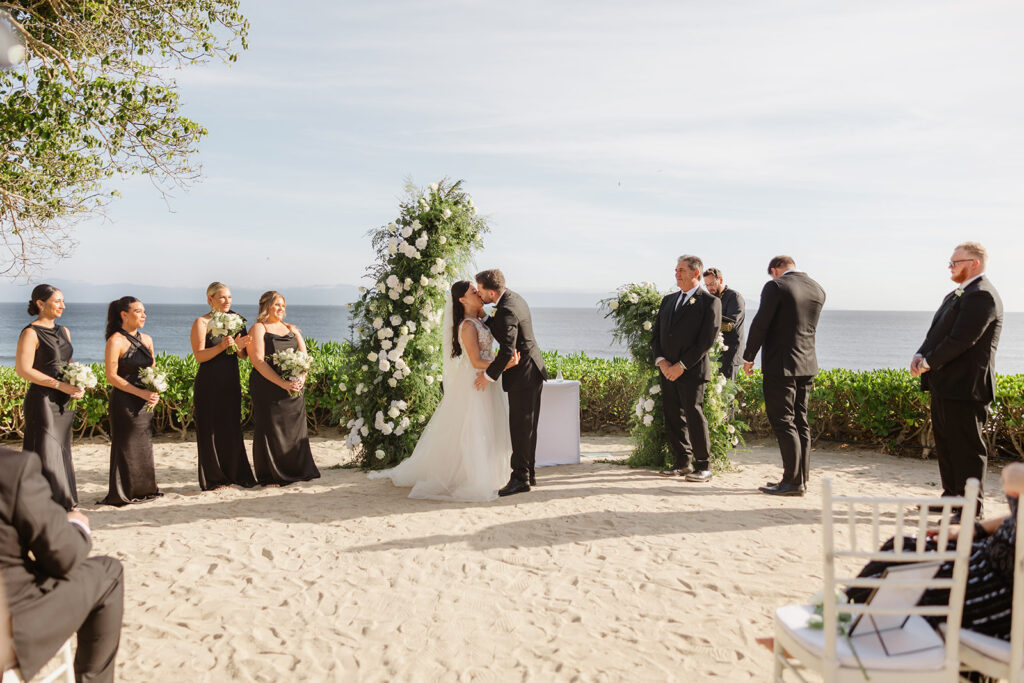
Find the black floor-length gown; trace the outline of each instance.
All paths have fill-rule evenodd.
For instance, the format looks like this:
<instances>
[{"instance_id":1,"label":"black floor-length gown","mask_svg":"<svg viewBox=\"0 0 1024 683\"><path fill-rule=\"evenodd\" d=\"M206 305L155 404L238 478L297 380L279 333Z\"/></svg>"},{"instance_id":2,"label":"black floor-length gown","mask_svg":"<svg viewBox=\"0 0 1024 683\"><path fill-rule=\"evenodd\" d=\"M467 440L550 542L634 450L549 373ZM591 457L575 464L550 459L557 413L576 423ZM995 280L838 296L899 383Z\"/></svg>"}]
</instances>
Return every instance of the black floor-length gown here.
<instances>
[{"instance_id":1,"label":"black floor-length gown","mask_svg":"<svg viewBox=\"0 0 1024 683\"><path fill-rule=\"evenodd\" d=\"M282 485L319 478L320 474L313 459L308 437L304 392L297 397L270 382L254 369L250 375L250 390L253 406L254 431L253 446L253 464L257 481L262 485ZM298 349L298 341L294 333L280 336L266 331L264 338L266 362L276 371L280 372L271 359L274 353L290 348Z\"/></svg>"},{"instance_id":2,"label":"black floor-length gown","mask_svg":"<svg viewBox=\"0 0 1024 683\"><path fill-rule=\"evenodd\" d=\"M107 497L98 503L116 506L121 506L154 498L161 495L156 482L152 440L152 428L153 412L146 410L146 402L138 396L113 388L110 401L111 441L109 487ZM134 386L143 388L139 378L140 369L154 365L153 355L143 343L139 332L134 336L118 329L131 343L129 350L119 359L117 374Z\"/></svg>"},{"instance_id":3,"label":"black floor-length gown","mask_svg":"<svg viewBox=\"0 0 1024 683\"><path fill-rule=\"evenodd\" d=\"M35 452L40 456L44 475L50 484L54 501L69 511L78 504L78 498L75 474L71 457L71 435L75 413L68 407L70 396L62 391L32 383L29 387L24 400L23 409L25 420L23 450ZM72 358L73 348L63 326L55 325L52 329L34 325L28 325L36 332L38 343L33 364L34 369L56 379L60 379L63 368Z\"/></svg>"},{"instance_id":4,"label":"black floor-length gown","mask_svg":"<svg viewBox=\"0 0 1024 683\"><path fill-rule=\"evenodd\" d=\"M196 425L198 456L198 474L200 489L207 490L233 484L252 488L256 483L245 449L241 424L241 393L237 355L222 351L212 358L200 364L194 383L194 405ZM222 339L207 333L205 342L208 349L214 346Z\"/></svg>"}]
</instances>

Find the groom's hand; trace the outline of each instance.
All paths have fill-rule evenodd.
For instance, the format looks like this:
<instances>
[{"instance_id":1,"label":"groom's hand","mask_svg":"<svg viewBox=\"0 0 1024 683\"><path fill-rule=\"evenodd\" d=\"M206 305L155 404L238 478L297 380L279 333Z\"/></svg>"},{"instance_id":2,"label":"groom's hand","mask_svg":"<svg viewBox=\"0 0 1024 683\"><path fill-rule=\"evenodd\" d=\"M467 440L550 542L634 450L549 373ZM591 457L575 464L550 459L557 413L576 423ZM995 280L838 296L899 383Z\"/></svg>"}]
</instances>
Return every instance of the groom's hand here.
<instances>
[{"instance_id":1,"label":"groom's hand","mask_svg":"<svg viewBox=\"0 0 1024 683\"><path fill-rule=\"evenodd\" d=\"M486 376L484 371L480 371L477 373L477 377L474 383L474 387L478 390L482 391L485 390L490 382Z\"/></svg>"},{"instance_id":2,"label":"groom's hand","mask_svg":"<svg viewBox=\"0 0 1024 683\"><path fill-rule=\"evenodd\" d=\"M743 364L743 370L747 376L751 376L753 373L754 365L754 361L750 361Z\"/></svg>"}]
</instances>

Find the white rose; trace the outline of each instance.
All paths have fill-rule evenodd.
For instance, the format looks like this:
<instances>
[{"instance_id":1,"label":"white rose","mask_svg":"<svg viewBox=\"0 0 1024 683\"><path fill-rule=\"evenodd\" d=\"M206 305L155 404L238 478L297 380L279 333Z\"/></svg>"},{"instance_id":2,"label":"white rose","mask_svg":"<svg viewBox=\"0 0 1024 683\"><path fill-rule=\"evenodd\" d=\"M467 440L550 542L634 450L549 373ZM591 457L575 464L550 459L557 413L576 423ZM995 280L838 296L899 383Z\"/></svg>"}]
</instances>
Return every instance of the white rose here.
<instances>
[{"instance_id":1,"label":"white rose","mask_svg":"<svg viewBox=\"0 0 1024 683\"><path fill-rule=\"evenodd\" d=\"M434 378L435 377L427 375L429 376L426 376L425 380L428 385L432 385L434 382Z\"/></svg>"},{"instance_id":2,"label":"white rose","mask_svg":"<svg viewBox=\"0 0 1024 683\"><path fill-rule=\"evenodd\" d=\"M443 245L444 244L446 244L447 240L446 236L443 236L443 235L438 238L439 243Z\"/></svg>"},{"instance_id":3,"label":"white rose","mask_svg":"<svg viewBox=\"0 0 1024 683\"><path fill-rule=\"evenodd\" d=\"M615 310L619 307L619 303L616 301L610 301L609 306L610 310L614 311Z\"/></svg>"},{"instance_id":4,"label":"white rose","mask_svg":"<svg viewBox=\"0 0 1024 683\"><path fill-rule=\"evenodd\" d=\"M653 422L653 415L648 414L643 416L643 424L646 426L650 426Z\"/></svg>"},{"instance_id":5,"label":"white rose","mask_svg":"<svg viewBox=\"0 0 1024 683\"><path fill-rule=\"evenodd\" d=\"M411 236L413 232L412 226L406 226L401 230L401 235L403 238L407 238Z\"/></svg>"},{"instance_id":6,"label":"white rose","mask_svg":"<svg viewBox=\"0 0 1024 683\"><path fill-rule=\"evenodd\" d=\"M428 243L428 238L424 236L417 239L415 243L415 247L419 250L425 249Z\"/></svg>"},{"instance_id":7,"label":"white rose","mask_svg":"<svg viewBox=\"0 0 1024 683\"><path fill-rule=\"evenodd\" d=\"M385 423L380 431L385 435L390 435L394 429L394 425L391 423Z\"/></svg>"},{"instance_id":8,"label":"white rose","mask_svg":"<svg viewBox=\"0 0 1024 683\"><path fill-rule=\"evenodd\" d=\"M420 230L422 226L421 225L420 221L417 219L412 222L411 226L414 231L416 231Z\"/></svg>"},{"instance_id":9,"label":"white rose","mask_svg":"<svg viewBox=\"0 0 1024 683\"><path fill-rule=\"evenodd\" d=\"M382 372L386 372L390 371L391 365L389 361L385 358L380 358L378 365L379 370Z\"/></svg>"},{"instance_id":10,"label":"white rose","mask_svg":"<svg viewBox=\"0 0 1024 683\"><path fill-rule=\"evenodd\" d=\"M367 436L369 433L369 429L368 427L364 425L359 428L359 433L363 436Z\"/></svg>"},{"instance_id":11,"label":"white rose","mask_svg":"<svg viewBox=\"0 0 1024 683\"><path fill-rule=\"evenodd\" d=\"M628 296L629 301L634 304L638 303L639 299L639 297L634 293L630 293Z\"/></svg>"},{"instance_id":12,"label":"white rose","mask_svg":"<svg viewBox=\"0 0 1024 683\"><path fill-rule=\"evenodd\" d=\"M388 253L392 255L396 254L398 250L397 246L397 242L395 238L391 237L388 242L388 248L387 246Z\"/></svg>"},{"instance_id":13,"label":"white rose","mask_svg":"<svg viewBox=\"0 0 1024 683\"><path fill-rule=\"evenodd\" d=\"M347 387L345 383L344 382L340 382L342 383L339 383L339 390L344 392L345 391L347 390Z\"/></svg>"},{"instance_id":14,"label":"white rose","mask_svg":"<svg viewBox=\"0 0 1024 683\"><path fill-rule=\"evenodd\" d=\"M388 231L392 232L396 232L398 229L396 224L392 222L388 224L387 229Z\"/></svg>"},{"instance_id":15,"label":"white rose","mask_svg":"<svg viewBox=\"0 0 1024 683\"><path fill-rule=\"evenodd\" d=\"M402 325L399 329L400 332L403 338L407 337L409 330L409 329L406 325Z\"/></svg>"},{"instance_id":16,"label":"white rose","mask_svg":"<svg viewBox=\"0 0 1024 683\"><path fill-rule=\"evenodd\" d=\"M388 385L393 388L397 386L397 381L392 377L387 380Z\"/></svg>"},{"instance_id":17,"label":"white rose","mask_svg":"<svg viewBox=\"0 0 1024 683\"><path fill-rule=\"evenodd\" d=\"M386 287L384 283L382 282L381 282L376 285L377 290L382 293L386 291Z\"/></svg>"},{"instance_id":18,"label":"white rose","mask_svg":"<svg viewBox=\"0 0 1024 683\"><path fill-rule=\"evenodd\" d=\"M388 276L385 281L388 288L397 288L399 285L399 281L396 275L393 274Z\"/></svg>"},{"instance_id":19,"label":"white rose","mask_svg":"<svg viewBox=\"0 0 1024 683\"><path fill-rule=\"evenodd\" d=\"M635 413L638 418L642 416L643 412L643 406L642 402L639 402L635 407Z\"/></svg>"},{"instance_id":20,"label":"white rose","mask_svg":"<svg viewBox=\"0 0 1024 683\"><path fill-rule=\"evenodd\" d=\"M376 362L378 359L378 355L374 352L369 352L367 355L367 359L372 362Z\"/></svg>"},{"instance_id":21,"label":"white rose","mask_svg":"<svg viewBox=\"0 0 1024 683\"><path fill-rule=\"evenodd\" d=\"M731 442L733 446L739 445L738 444L738 437L734 437Z\"/></svg>"},{"instance_id":22,"label":"white rose","mask_svg":"<svg viewBox=\"0 0 1024 683\"><path fill-rule=\"evenodd\" d=\"M389 320L391 324L391 325L395 326L400 324L402 320L401 317L396 314L391 316L390 316Z\"/></svg>"},{"instance_id":23,"label":"white rose","mask_svg":"<svg viewBox=\"0 0 1024 683\"><path fill-rule=\"evenodd\" d=\"M394 361L398 360L399 354L397 349L393 349L388 352L387 356L389 360Z\"/></svg>"},{"instance_id":24,"label":"white rose","mask_svg":"<svg viewBox=\"0 0 1024 683\"><path fill-rule=\"evenodd\" d=\"M365 293L367 291L365 287L363 286L359 286L358 288L358 292L361 294Z\"/></svg>"},{"instance_id":25,"label":"white rose","mask_svg":"<svg viewBox=\"0 0 1024 683\"><path fill-rule=\"evenodd\" d=\"M391 418L395 418L399 417L400 413L401 412L397 409L398 408L393 406L389 409L388 414Z\"/></svg>"},{"instance_id":26,"label":"white rose","mask_svg":"<svg viewBox=\"0 0 1024 683\"><path fill-rule=\"evenodd\" d=\"M413 285L413 281L409 278L405 278L404 282L403 283L403 287L405 290L409 290L412 286Z\"/></svg>"},{"instance_id":27,"label":"white rose","mask_svg":"<svg viewBox=\"0 0 1024 683\"><path fill-rule=\"evenodd\" d=\"M647 399L644 403L644 410L648 412L652 411L655 407L655 403L653 399Z\"/></svg>"},{"instance_id":28,"label":"white rose","mask_svg":"<svg viewBox=\"0 0 1024 683\"><path fill-rule=\"evenodd\" d=\"M447 219L451 217L452 213L450 209L446 208L445 208L442 213L443 218Z\"/></svg>"},{"instance_id":29,"label":"white rose","mask_svg":"<svg viewBox=\"0 0 1024 683\"><path fill-rule=\"evenodd\" d=\"M360 370L361 368L361 371L365 372L368 370L368 366L366 364L362 364Z\"/></svg>"},{"instance_id":30,"label":"white rose","mask_svg":"<svg viewBox=\"0 0 1024 683\"><path fill-rule=\"evenodd\" d=\"M400 292L397 290L390 290L388 293L389 298L393 300L398 300L400 297Z\"/></svg>"},{"instance_id":31,"label":"white rose","mask_svg":"<svg viewBox=\"0 0 1024 683\"><path fill-rule=\"evenodd\" d=\"M384 459L385 455L384 451L378 448L375 452L375 457L378 459Z\"/></svg>"},{"instance_id":32,"label":"white rose","mask_svg":"<svg viewBox=\"0 0 1024 683\"><path fill-rule=\"evenodd\" d=\"M660 385L654 385L649 389L649 393L653 395L655 395L661 392L661 388Z\"/></svg>"},{"instance_id":33,"label":"white rose","mask_svg":"<svg viewBox=\"0 0 1024 683\"><path fill-rule=\"evenodd\" d=\"M385 337L391 338L394 334L393 330L390 328L385 328L382 330L384 333Z\"/></svg>"},{"instance_id":34,"label":"white rose","mask_svg":"<svg viewBox=\"0 0 1024 683\"><path fill-rule=\"evenodd\" d=\"M649 321L645 321L643 324L643 329L646 331L650 331L652 328L652 323Z\"/></svg>"},{"instance_id":35,"label":"white rose","mask_svg":"<svg viewBox=\"0 0 1024 683\"><path fill-rule=\"evenodd\" d=\"M415 332L416 328L416 323L412 321L409 321L407 325L410 332Z\"/></svg>"},{"instance_id":36,"label":"white rose","mask_svg":"<svg viewBox=\"0 0 1024 683\"><path fill-rule=\"evenodd\" d=\"M730 435L735 433L735 427L732 425L728 425L727 427L727 431Z\"/></svg>"},{"instance_id":37,"label":"white rose","mask_svg":"<svg viewBox=\"0 0 1024 683\"><path fill-rule=\"evenodd\" d=\"M430 187L430 190L435 192L439 190L439 185L436 183L431 183L429 187Z\"/></svg>"},{"instance_id":38,"label":"white rose","mask_svg":"<svg viewBox=\"0 0 1024 683\"><path fill-rule=\"evenodd\" d=\"M393 343L389 340L385 339L381 341L381 348L385 351L386 351L392 348Z\"/></svg>"},{"instance_id":39,"label":"white rose","mask_svg":"<svg viewBox=\"0 0 1024 683\"><path fill-rule=\"evenodd\" d=\"M413 304L415 300L413 296L409 295L407 295L402 299L403 303L409 305Z\"/></svg>"}]
</instances>

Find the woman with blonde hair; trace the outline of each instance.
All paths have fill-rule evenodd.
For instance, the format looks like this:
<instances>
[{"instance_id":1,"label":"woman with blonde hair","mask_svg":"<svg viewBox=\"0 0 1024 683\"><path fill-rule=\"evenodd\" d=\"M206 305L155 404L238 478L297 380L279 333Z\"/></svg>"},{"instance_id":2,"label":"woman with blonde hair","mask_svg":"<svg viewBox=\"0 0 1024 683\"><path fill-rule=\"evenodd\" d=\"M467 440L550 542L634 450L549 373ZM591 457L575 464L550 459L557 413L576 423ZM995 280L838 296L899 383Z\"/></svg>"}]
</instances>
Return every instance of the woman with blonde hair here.
<instances>
[{"instance_id":1,"label":"woman with blonde hair","mask_svg":"<svg viewBox=\"0 0 1024 683\"><path fill-rule=\"evenodd\" d=\"M253 463L257 482L262 485L282 485L319 478L320 474L313 460L308 437L303 378L287 380L282 377L273 359L274 354L290 348L306 352L306 346L299 328L284 322L286 303L284 297L276 291L267 291L260 297L258 317L250 332L252 340L249 356L253 369L250 375L250 394L252 399L254 428L253 447Z\"/></svg>"},{"instance_id":2,"label":"woman with blonde hair","mask_svg":"<svg viewBox=\"0 0 1024 683\"><path fill-rule=\"evenodd\" d=\"M242 328L235 334L214 334L209 325L214 314L236 314L231 308L232 298L230 289L224 283L212 282L206 291L210 312L195 319L191 329L190 338L193 355L199 364L199 370L194 381L194 404L197 440L199 485L202 490L211 490L235 484L249 489L256 484L244 445L241 422L241 393L239 369L239 359L245 358L251 338L245 331L245 319L240 316Z\"/></svg>"},{"instance_id":3,"label":"woman with blonde hair","mask_svg":"<svg viewBox=\"0 0 1024 683\"><path fill-rule=\"evenodd\" d=\"M68 406L69 400L83 397L84 390L61 380L63 367L72 360L73 349L67 328L56 323L65 310L64 296L60 290L48 284L40 284L33 289L28 306L28 314L36 316L35 320L24 328L18 340L16 354L16 374L31 383L24 399L23 412L25 421L23 449L37 453L41 458L43 474L50 484L54 501L70 511L78 504L76 481L71 455L71 435L75 413Z\"/></svg>"}]
</instances>

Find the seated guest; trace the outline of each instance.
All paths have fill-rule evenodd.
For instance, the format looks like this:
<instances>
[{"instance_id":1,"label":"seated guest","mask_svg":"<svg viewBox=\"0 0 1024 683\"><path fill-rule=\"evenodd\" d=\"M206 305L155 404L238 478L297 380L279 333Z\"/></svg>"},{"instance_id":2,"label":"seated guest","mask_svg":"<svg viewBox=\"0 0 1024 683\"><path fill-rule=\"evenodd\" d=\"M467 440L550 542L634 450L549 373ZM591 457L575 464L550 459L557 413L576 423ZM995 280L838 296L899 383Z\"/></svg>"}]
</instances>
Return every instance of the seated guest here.
<instances>
[{"instance_id":1,"label":"seated guest","mask_svg":"<svg viewBox=\"0 0 1024 683\"><path fill-rule=\"evenodd\" d=\"M1017 508L1019 497L1024 490L1024 463L1012 463L1002 471L1002 486L1011 510L1011 515L976 523L969 566L962 623L963 628L1008 641L1010 638ZM919 605L947 604L949 590L931 589L924 592ZM891 563L871 562L859 574L863 577L879 576ZM846 593L854 602L864 602L871 593L870 588L850 588ZM953 561L949 561L940 568L936 575L947 578L952 576ZM882 547L886 550L892 550L894 543L892 539ZM957 534L954 528L950 533L950 542L955 541ZM924 617L934 624L942 617ZM929 536L933 537L938 532L929 530ZM929 540L929 546L934 549L935 541Z\"/></svg>"},{"instance_id":2,"label":"seated guest","mask_svg":"<svg viewBox=\"0 0 1024 683\"><path fill-rule=\"evenodd\" d=\"M78 511L67 512L53 500L49 483L42 474L40 457L29 451L20 452L0 447L0 571L5 587L17 664L26 680L30 680L74 632L79 636L74 666L77 681L113 681L122 620L123 602L123 576L120 561L109 557L87 557L91 546L88 518Z\"/></svg>"}]
</instances>

